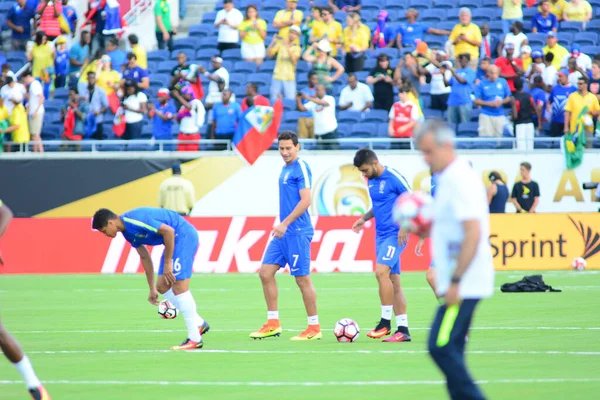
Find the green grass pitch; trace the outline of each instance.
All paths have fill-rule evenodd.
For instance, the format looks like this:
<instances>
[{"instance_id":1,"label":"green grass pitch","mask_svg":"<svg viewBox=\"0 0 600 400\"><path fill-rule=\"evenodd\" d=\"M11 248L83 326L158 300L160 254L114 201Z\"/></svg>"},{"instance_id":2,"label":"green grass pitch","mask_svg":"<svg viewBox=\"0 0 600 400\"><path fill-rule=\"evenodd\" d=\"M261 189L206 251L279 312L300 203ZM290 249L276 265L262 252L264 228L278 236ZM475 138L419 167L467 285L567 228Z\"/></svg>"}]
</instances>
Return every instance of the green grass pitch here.
<instances>
[{"instance_id":1,"label":"green grass pitch","mask_svg":"<svg viewBox=\"0 0 600 400\"><path fill-rule=\"evenodd\" d=\"M280 315L284 332L282 337L253 342L247 335L265 322L266 314L259 278L254 275L195 275L191 283L200 313L211 323L211 331L204 338L204 350L193 352L172 352L167 349L185 339L184 319L162 320L147 300L146 284L143 275L25 276L0 276L0 314L5 325L17 337L54 399L281 399L367 399L384 397L410 399L444 399L446 395L443 378L425 352L428 329L436 304L421 272L402 275L409 306L409 321L413 338L411 343L383 343L366 338L365 333L374 326L380 315L375 277L367 274L314 274L321 324L325 331L323 340L314 342L293 342L288 339L306 326L306 318L299 292L290 276L279 276L280 296ZM490 399L594 399L600 391L600 273L584 272L544 272L546 283L563 289L563 293L519 294L497 293L478 308L467 348L468 365ZM0 360L0 398L4 400L28 398L18 372L5 360ZM361 327L361 336L355 344L338 344L331 332L335 322L344 317L355 319ZM496 285L520 279L522 272L497 273Z\"/></svg>"}]
</instances>

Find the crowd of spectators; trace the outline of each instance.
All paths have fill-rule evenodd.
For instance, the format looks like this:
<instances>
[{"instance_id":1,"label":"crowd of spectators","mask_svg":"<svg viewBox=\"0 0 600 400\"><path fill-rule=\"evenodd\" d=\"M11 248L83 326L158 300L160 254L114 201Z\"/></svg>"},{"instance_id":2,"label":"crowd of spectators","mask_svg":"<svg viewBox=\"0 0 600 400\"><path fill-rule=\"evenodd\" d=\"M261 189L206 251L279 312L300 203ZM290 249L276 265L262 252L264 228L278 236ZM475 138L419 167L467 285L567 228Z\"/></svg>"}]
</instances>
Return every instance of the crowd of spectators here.
<instances>
[{"instance_id":1,"label":"crowd of spectators","mask_svg":"<svg viewBox=\"0 0 600 400\"><path fill-rule=\"evenodd\" d=\"M0 117L6 117L0 126L14 144L33 141L32 151L43 151L42 138L58 136L43 127L48 124L59 130L58 137L74 142L117 137L125 140L152 138L159 140L177 138L179 151L198 151L201 137L232 140L238 122L248 107L272 105L281 98L287 108L283 120L287 127L293 124L300 137L321 139L319 148L339 148L335 140L356 130L346 122L371 122L388 128L370 134L398 138L410 138L415 127L426 118L444 118L459 127L459 132L487 138L515 137L517 148L532 149L536 135L558 136L578 130L586 113L594 123L585 125L588 147L593 145L594 124L600 111L600 52L591 3L581 0L544 0L536 2L522 0L468 1L423 0L424 8L413 1L372 1L380 7L374 11L371 2L357 0L313 1L286 0L274 15L264 16L266 4L222 0L211 24L215 46L204 54L186 51L185 38L174 40L178 28L172 24L169 1L157 0L154 5L156 42L159 50L170 50L165 60L176 58L168 77L149 69L148 54L136 35L121 36L108 32L101 16L79 16L68 2L17 0L7 15L7 25L12 33L12 53L22 51L31 67L16 76L9 63L2 65ZM499 25L479 11L499 16ZM62 146L64 150L80 150L80 144ZM476 8L453 8L462 4L481 4ZM580 41L574 31L586 33ZM22 107L25 111L27 124L23 124ZM16 147L5 146L7 152Z\"/></svg>"}]
</instances>

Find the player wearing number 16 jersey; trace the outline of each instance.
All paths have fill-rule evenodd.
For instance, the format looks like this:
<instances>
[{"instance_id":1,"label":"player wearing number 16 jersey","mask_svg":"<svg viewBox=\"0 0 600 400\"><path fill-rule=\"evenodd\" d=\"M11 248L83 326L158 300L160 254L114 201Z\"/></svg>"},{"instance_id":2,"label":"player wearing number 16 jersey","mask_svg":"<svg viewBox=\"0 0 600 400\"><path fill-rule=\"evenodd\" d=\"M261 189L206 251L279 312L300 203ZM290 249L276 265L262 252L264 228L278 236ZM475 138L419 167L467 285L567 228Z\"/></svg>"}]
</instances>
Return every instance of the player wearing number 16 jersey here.
<instances>
[{"instance_id":1,"label":"player wearing number 16 jersey","mask_svg":"<svg viewBox=\"0 0 600 400\"><path fill-rule=\"evenodd\" d=\"M379 339L391 334L391 321L392 311L395 312L397 331L393 336L382 341L389 342L400 342L411 341L408 327L406 299L400 281L400 255L406 246L407 234L400 231L392 216L393 208L398 198L402 193L410 191L410 187L404 177L396 171L380 164L375 153L369 149L360 149L354 157L354 164L368 180L369 193L374 207L354 223L352 229L356 232L360 231L366 221L375 218L376 222L376 247L377 257L375 271L379 286L379 292L381 303L381 319L377 326L367 334L368 338Z\"/></svg>"},{"instance_id":2,"label":"player wearing number 16 jersey","mask_svg":"<svg viewBox=\"0 0 600 400\"><path fill-rule=\"evenodd\" d=\"M299 145L297 135L289 131L280 132L278 139L279 152L285 163L279 178L280 224L272 230L273 239L268 245L259 273L267 306L267 323L257 331L250 334L250 338L257 339L280 335L282 331L279 319L278 308L278 291L275 275L279 269L289 265L290 273L294 277L301 292L308 317L308 328L290 339L295 340L314 340L322 338L317 312L316 293L310 275L310 264L311 258L310 247L313 234L313 229L308 209L311 203L311 171L306 162L298 158Z\"/></svg>"},{"instance_id":3,"label":"player wearing number 16 jersey","mask_svg":"<svg viewBox=\"0 0 600 400\"><path fill-rule=\"evenodd\" d=\"M189 288L190 280L192 276L194 259L199 243L197 230L176 212L159 208L136 208L119 216L108 209L99 209L93 217L92 228L99 231L112 238L116 237L117 233L121 232L124 237L138 252L144 269L150 290L148 301L154 305L158 305L158 293L162 294L169 301L182 313L188 332L187 338L180 345L171 347L172 350L191 350L203 348L202 334L206 333L209 329L208 323L197 314L197 307ZM164 251L160 262L157 284L154 283L154 267L146 245L156 246L164 244Z\"/></svg>"}]
</instances>

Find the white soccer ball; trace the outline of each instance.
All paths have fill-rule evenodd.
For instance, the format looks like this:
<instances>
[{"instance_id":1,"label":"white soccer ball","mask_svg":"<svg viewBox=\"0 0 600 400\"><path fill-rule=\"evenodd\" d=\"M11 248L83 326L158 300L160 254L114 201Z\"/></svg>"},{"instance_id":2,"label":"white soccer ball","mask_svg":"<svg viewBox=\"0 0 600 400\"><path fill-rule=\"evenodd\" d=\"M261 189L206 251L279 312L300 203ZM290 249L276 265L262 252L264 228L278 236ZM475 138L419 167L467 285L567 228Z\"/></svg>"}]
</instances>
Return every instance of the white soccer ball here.
<instances>
[{"instance_id":1,"label":"white soccer ball","mask_svg":"<svg viewBox=\"0 0 600 400\"><path fill-rule=\"evenodd\" d=\"M433 198L427 194L419 192L407 193L401 195L397 200L393 209L393 218L395 223L400 227L414 234L424 236L428 235L433 221Z\"/></svg>"},{"instance_id":2,"label":"white soccer ball","mask_svg":"<svg viewBox=\"0 0 600 400\"><path fill-rule=\"evenodd\" d=\"M177 317L178 313L178 311L176 307L168 300L162 300L159 305L158 308L158 314L164 319L173 319Z\"/></svg>"},{"instance_id":3,"label":"white soccer ball","mask_svg":"<svg viewBox=\"0 0 600 400\"><path fill-rule=\"evenodd\" d=\"M335 326L334 330L334 334L338 341L338 342L342 342L347 343L356 341L359 336L360 330L358 324L350 318L345 318L338 321Z\"/></svg>"},{"instance_id":4,"label":"white soccer ball","mask_svg":"<svg viewBox=\"0 0 600 400\"><path fill-rule=\"evenodd\" d=\"M585 270L587 263L585 259L581 257L577 257L575 258L574 258L571 265L574 270L581 271Z\"/></svg>"}]
</instances>

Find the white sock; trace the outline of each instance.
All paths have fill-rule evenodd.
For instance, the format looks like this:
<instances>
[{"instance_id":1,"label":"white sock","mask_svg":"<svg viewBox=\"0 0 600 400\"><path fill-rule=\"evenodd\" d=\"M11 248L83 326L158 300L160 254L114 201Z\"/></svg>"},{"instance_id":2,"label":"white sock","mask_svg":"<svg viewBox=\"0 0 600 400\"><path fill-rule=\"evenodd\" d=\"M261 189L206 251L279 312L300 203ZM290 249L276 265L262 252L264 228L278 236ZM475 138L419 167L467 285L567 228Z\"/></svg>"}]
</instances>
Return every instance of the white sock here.
<instances>
[{"instance_id":1,"label":"white sock","mask_svg":"<svg viewBox=\"0 0 600 400\"><path fill-rule=\"evenodd\" d=\"M382 305L381 308L381 317L382 319L391 320L393 309L393 305Z\"/></svg>"},{"instance_id":2,"label":"white sock","mask_svg":"<svg viewBox=\"0 0 600 400\"><path fill-rule=\"evenodd\" d=\"M308 316L308 325L319 325L319 320L318 315L313 315L315 316Z\"/></svg>"},{"instance_id":3,"label":"white sock","mask_svg":"<svg viewBox=\"0 0 600 400\"><path fill-rule=\"evenodd\" d=\"M168 289L170 290L166 292L163 295L166 299L170 301L178 310L179 308L177 301L177 297L174 293L172 289ZM198 313L197 315L197 326L200 327L204 324L205 320Z\"/></svg>"},{"instance_id":4,"label":"white sock","mask_svg":"<svg viewBox=\"0 0 600 400\"><path fill-rule=\"evenodd\" d=\"M270 320L279 320L279 315L278 311L268 311L267 314L267 319Z\"/></svg>"},{"instance_id":5,"label":"white sock","mask_svg":"<svg viewBox=\"0 0 600 400\"><path fill-rule=\"evenodd\" d=\"M195 342L201 342L201 335L198 329L198 317L196 304L194 298L189 290L177 296L176 297L179 310L183 315L188 332L188 338Z\"/></svg>"},{"instance_id":6,"label":"white sock","mask_svg":"<svg viewBox=\"0 0 600 400\"><path fill-rule=\"evenodd\" d=\"M17 363L13 364L22 376L24 380L26 385L28 389L35 388L41 386L41 382L37 377L28 357L25 355L21 361Z\"/></svg>"},{"instance_id":7,"label":"white sock","mask_svg":"<svg viewBox=\"0 0 600 400\"><path fill-rule=\"evenodd\" d=\"M179 308L177 302L176 296L173 291L174 290L170 289L162 295L169 301L177 308Z\"/></svg>"},{"instance_id":8,"label":"white sock","mask_svg":"<svg viewBox=\"0 0 600 400\"><path fill-rule=\"evenodd\" d=\"M408 323L407 314L404 314L400 315L396 315L395 317L397 326L400 327L408 327Z\"/></svg>"}]
</instances>

